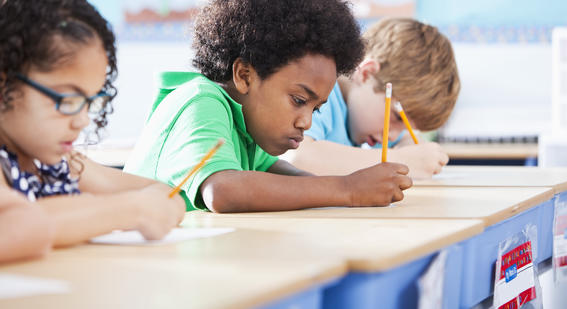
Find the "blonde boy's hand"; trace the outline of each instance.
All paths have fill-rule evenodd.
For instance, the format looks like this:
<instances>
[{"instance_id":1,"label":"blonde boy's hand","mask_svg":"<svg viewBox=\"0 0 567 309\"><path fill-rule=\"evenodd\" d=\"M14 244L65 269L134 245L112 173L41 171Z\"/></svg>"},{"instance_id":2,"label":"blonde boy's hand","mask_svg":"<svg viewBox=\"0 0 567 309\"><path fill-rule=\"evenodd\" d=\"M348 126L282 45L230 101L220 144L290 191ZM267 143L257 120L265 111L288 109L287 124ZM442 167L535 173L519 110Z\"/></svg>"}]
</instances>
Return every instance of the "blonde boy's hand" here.
<instances>
[{"instance_id":1,"label":"blonde boy's hand","mask_svg":"<svg viewBox=\"0 0 567 309\"><path fill-rule=\"evenodd\" d=\"M448 155L443 150L441 146L437 143L431 142L416 144L393 149L389 153L389 159L394 162L399 162L407 165L409 169L409 176L414 179L432 178L432 175L440 173L442 168L448 163L449 159Z\"/></svg>"},{"instance_id":2,"label":"blonde boy's hand","mask_svg":"<svg viewBox=\"0 0 567 309\"><path fill-rule=\"evenodd\" d=\"M408 167L404 165L396 163L382 163L353 173L345 177L346 181L347 189L351 194L351 201L350 205L355 206L385 206L396 201L402 200L404 196L402 191L412 186L412 180L407 175L408 171Z\"/></svg>"},{"instance_id":3,"label":"blonde boy's hand","mask_svg":"<svg viewBox=\"0 0 567 309\"><path fill-rule=\"evenodd\" d=\"M148 240L155 240L162 239L171 229L175 227L183 220L185 212L185 204L182 198L178 194L172 198L167 197L171 188L162 184L155 184L146 187L134 193L137 197L139 209L138 213L136 229Z\"/></svg>"}]
</instances>

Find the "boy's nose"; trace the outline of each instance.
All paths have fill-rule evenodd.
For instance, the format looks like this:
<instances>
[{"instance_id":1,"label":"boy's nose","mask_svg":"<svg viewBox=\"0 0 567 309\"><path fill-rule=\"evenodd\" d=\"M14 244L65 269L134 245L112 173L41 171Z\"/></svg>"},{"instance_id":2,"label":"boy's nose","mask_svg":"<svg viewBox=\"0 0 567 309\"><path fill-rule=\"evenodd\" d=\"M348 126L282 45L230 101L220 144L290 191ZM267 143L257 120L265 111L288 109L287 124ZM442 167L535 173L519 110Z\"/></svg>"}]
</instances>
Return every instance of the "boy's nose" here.
<instances>
[{"instance_id":1,"label":"boy's nose","mask_svg":"<svg viewBox=\"0 0 567 309\"><path fill-rule=\"evenodd\" d=\"M304 112L297 118L295 122L295 126L296 128L304 130L308 130L311 126L312 122L312 114L313 113L309 112L310 113Z\"/></svg>"},{"instance_id":2,"label":"boy's nose","mask_svg":"<svg viewBox=\"0 0 567 309\"><path fill-rule=\"evenodd\" d=\"M391 128L389 134L389 141L393 141L397 140L404 129L404 127L401 127L395 126Z\"/></svg>"}]
</instances>

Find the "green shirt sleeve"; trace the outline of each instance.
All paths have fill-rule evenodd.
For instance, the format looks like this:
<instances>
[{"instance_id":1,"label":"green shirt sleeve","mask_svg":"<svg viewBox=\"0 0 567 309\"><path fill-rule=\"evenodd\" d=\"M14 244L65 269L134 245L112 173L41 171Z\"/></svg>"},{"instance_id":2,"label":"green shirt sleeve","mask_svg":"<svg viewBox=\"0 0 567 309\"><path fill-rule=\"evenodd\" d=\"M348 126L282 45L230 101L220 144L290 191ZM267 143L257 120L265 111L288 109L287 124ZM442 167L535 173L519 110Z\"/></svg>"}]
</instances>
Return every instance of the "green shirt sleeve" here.
<instances>
[{"instance_id":1,"label":"green shirt sleeve","mask_svg":"<svg viewBox=\"0 0 567 309\"><path fill-rule=\"evenodd\" d=\"M212 174L219 171L228 169L237 170L242 170L241 166L235 153L235 146L231 137L234 129L230 111L228 106L214 97L198 96L193 99L178 116L173 125L163 146L157 167L156 173L157 179L162 179L173 186L181 183L188 173L222 137L226 142L205 165L186 182L182 189L182 195L186 201L188 210L197 209L207 209L202 199L199 188L203 181Z\"/></svg>"},{"instance_id":2,"label":"green shirt sleeve","mask_svg":"<svg viewBox=\"0 0 567 309\"><path fill-rule=\"evenodd\" d=\"M263 150L258 146L256 144L256 149L254 163L254 170L258 171L262 171L264 172L268 170L278 159L278 158L270 155Z\"/></svg>"}]
</instances>

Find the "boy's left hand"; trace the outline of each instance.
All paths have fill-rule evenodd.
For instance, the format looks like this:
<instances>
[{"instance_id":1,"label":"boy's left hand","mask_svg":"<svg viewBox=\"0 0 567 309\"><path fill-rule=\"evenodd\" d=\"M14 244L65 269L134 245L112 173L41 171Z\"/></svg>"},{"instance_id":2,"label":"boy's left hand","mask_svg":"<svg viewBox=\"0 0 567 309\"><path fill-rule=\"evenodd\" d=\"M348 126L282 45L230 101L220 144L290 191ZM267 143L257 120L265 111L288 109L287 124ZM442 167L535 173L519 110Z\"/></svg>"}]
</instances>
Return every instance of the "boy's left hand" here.
<instances>
[{"instance_id":1,"label":"boy's left hand","mask_svg":"<svg viewBox=\"0 0 567 309\"><path fill-rule=\"evenodd\" d=\"M409 176L414 179L418 179L431 178L433 174L438 174L444 166L448 163L449 159L448 155L444 151L438 143L430 142L425 143L415 144L393 149L390 150L389 160L393 162L397 162L405 164L410 168Z\"/></svg>"}]
</instances>

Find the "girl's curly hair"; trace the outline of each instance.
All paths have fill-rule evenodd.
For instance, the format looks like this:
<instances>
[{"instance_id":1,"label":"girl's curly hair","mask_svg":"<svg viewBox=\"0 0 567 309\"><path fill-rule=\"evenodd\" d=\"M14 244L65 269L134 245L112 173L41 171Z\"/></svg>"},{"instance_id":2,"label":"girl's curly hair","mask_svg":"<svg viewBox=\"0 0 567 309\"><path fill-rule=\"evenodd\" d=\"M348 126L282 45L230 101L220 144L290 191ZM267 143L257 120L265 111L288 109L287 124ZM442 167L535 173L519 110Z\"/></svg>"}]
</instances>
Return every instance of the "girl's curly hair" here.
<instances>
[{"instance_id":1,"label":"girl's curly hair","mask_svg":"<svg viewBox=\"0 0 567 309\"><path fill-rule=\"evenodd\" d=\"M252 65L263 80L285 65L308 54L316 54L330 57L335 61L338 74L347 74L353 71L363 56L364 46L360 33L360 29L352 14L348 2L343 0L213 0L200 11L195 23L195 34L193 45L196 53L192 64L207 77L215 82L226 82L232 78L232 65L237 58L241 58L244 62Z\"/></svg>"},{"instance_id":2,"label":"girl's curly hair","mask_svg":"<svg viewBox=\"0 0 567 309\"><path fill-rule=\"evenodd\" d=\"M102 90L108 93L113 100L117 92L113 84L116 78L117 72L115 38L110 25L99 13L94 7L85 0L43 0L39 1L19 0L8 0L0 3L0 60L0 111L9 109L20 82L16 78L16 74L21 73L26 74L30 67L47 73L74 54L67 49L62 47L58 39L77 44L85 44L96 37L101 39L108 61L108 66L105 83ZM105 109L95 119L97 137L100 130L108 124L107 115L113 112L110 101Z\"/></svg>"}]
</instances>

